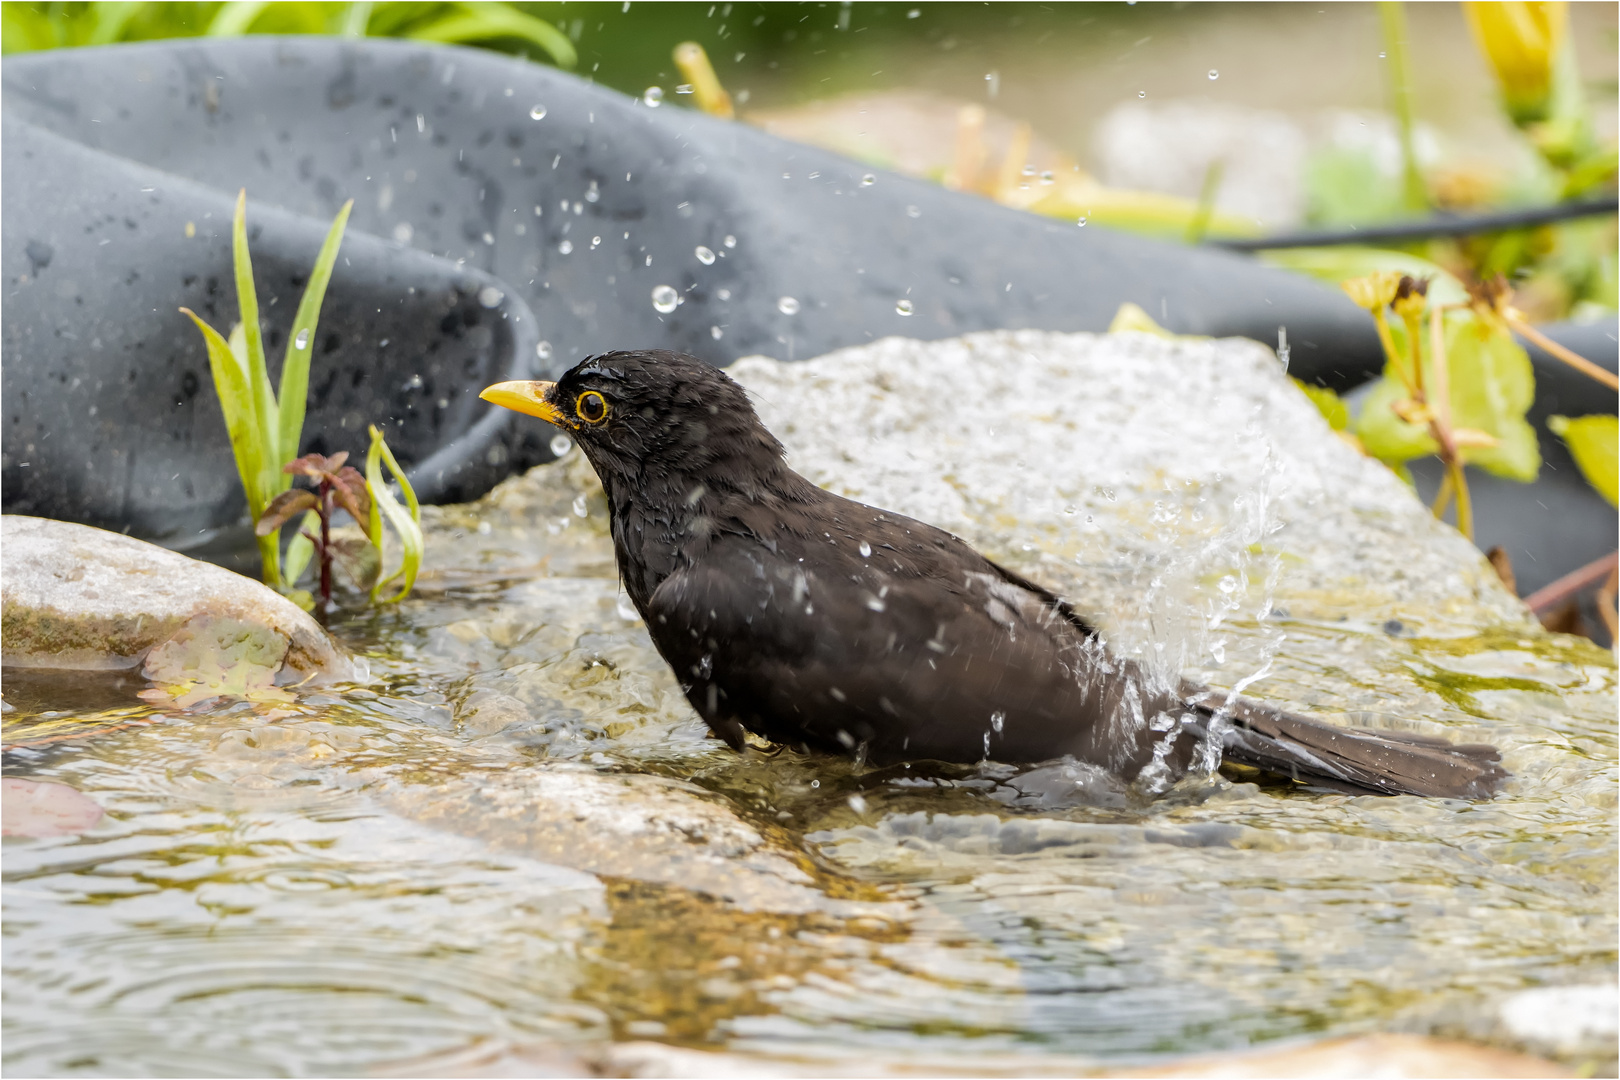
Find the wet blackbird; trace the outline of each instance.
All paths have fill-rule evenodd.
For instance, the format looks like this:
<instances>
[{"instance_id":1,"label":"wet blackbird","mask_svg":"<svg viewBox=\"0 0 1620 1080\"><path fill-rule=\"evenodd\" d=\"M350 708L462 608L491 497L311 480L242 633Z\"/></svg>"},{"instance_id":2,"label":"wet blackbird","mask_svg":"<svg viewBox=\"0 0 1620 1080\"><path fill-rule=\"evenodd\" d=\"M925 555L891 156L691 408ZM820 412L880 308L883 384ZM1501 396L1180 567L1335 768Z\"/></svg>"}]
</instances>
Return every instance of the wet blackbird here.
<instances>
[{"instance_id":1,"label":"wet blackbird","mask_svg":"<svg viewBox=\"0 0 1620 1080\"><path fill-rule=\"evenodd\" d=\"M906 760L1037 762L1069 755L1152 791L1213 756L1324 786L1360 792L1481 798L1504 777L1495 748L1342 728L1191 685L1169 686L1109 651L1095 630L1054 593L990 561L950 533L826 492L788 468L780 444L757 418L745 392L724 373L688 355L648 350L588 358L555 382L507 382L483 391L487 400L552 422L572 434L602 480L622 582L693 706L716 734L740 751L746 730L773 741L890 762Z\"/></svg>"}]
</instances>

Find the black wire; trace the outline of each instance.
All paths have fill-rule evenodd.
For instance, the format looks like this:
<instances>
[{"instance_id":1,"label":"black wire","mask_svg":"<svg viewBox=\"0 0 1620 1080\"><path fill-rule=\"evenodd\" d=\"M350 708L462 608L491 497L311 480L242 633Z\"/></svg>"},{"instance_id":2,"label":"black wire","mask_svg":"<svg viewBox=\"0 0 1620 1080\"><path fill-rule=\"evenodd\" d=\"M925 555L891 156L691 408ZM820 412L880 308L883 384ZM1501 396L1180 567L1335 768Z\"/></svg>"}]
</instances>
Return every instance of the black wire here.
<instances>
[{"instance_id":1,"label":"black wire","mask_svg":"<svg viewBox=\"0 0 1620 1080\"><path fill-rule=\"evenodd\" d=\"M1289 248L1344 245L1413 240L1445 236L1467 236L1535 226L1584 217L1615 214L1619 208L1614 194L1602 198L1577 201L1546 206L1473 215L1439 215L1421 220L1338 230L1317 230L1252 239L1217 238L1205 239L1205 245L1235 251L1257 251Z\"/></svg>"}]
</instances>

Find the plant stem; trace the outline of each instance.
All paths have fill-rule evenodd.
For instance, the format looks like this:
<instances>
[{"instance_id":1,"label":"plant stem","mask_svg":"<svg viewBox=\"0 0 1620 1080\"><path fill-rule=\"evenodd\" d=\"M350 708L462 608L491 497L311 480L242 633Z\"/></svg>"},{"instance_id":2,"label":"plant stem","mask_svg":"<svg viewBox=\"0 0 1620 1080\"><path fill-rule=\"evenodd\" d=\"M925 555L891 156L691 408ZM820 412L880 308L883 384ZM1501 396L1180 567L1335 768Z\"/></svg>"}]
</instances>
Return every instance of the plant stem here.
<instances>
[{"instance_id":1,"label":"plant stem","mask_svg":"<svg viewBox=\"0 0 1620 1080\"><path fill-rule=\"evenodd\" d=\"M1456 522L1458 530L1472 542L1474 538L1471 503L1471 498L1467 484L1462 463L1454 457L1447 462L1448 474L1452 478L1456 496Z\"/></svg>"},{"instance_id":2,"label":"plant stem","mask_svg":"<svg viewBox=\"0 0 1620 1080\"><path fill-rule=\"evenodd\" d=\"M1408 29L1403 5L1396 0L1380 0L1378 6L1388 65L1388 76L1393 108L1396 116L1403 167L1403 200L1408 211L1420 211L1428 208L1426 189L1416 159L1408 45Z\"/></svg>"},{"instance_id":3,"label":"plant stem","mask_svg":"<svg viewBox=\"0 0 1620 1080\"><path fill-rule=\"evenodd\" d=\"M1605 385L1611 389L1620 390L1620 379L1614 374L1589 361L1544 335L1515 313L1504 312L1504 317L1512 329L1558 359Z\"/></svg>"},{"instance_id":4,"label":"plant stem","mask_svg":"<svg viewBox=\"0 0 1620 1080\"><path fill-rule=\"evenodd\" d=\"M1454 493L1454 486L1452 474L1448 471L1443 477L1431 507L1432 515L1438 520L1442 520Z\"/></svg>"},{"instance_id":5,"label":"plant stem","mask_svg":"<svg viewBox=\"0 0 1620 1080\"><path fill-rule=\"evenodd\" d=\"M1415 394L1417 389L1406 366L1397 350L1383 309L1381 308L1372 311L1379 338L1387 361L1398 373L1409 394Z\"/></svg>"},{"instance_id":6,"label":"plant stem","mask_svg":"<svg viewBox=\"0 0 1620 1080\"><path fill-rule=\"evenodd\" d=\"M269 535L257 538L265 583L273 588L280 586L282 576L280 570L279 530Z\"/></svg>"},{"instance_id":7,"label":"plant stem","mask_svg":"<svg viewBox=\"0 0 1620 1080\"><path fill-rule=\"evenodd\" d=\"M1474 538L1472 517L1471 498L1459 450L1452 435L1449 387L1449 362L1444 343L1444 308L1438 304L1430 307L1430 342L1433 373L1433 393L1430 407L1430 430L1439 447L1438 455L1447 468L1447 477L1456 500L1456 526L1471 542Z\"/></svg>"},{"instance_id":8,"label":"plant stem","mask_svg":"<svg viewBox=\"0 0 1620 1080\"><path fill-rule=\"evenodd\" d=\"M332 609L332 560L330 550L330 522L333 510L332 484L324 478L320 484L320 522L321 542L319 546L321 606L323 615Z\"/></svg>"}]
</instances>

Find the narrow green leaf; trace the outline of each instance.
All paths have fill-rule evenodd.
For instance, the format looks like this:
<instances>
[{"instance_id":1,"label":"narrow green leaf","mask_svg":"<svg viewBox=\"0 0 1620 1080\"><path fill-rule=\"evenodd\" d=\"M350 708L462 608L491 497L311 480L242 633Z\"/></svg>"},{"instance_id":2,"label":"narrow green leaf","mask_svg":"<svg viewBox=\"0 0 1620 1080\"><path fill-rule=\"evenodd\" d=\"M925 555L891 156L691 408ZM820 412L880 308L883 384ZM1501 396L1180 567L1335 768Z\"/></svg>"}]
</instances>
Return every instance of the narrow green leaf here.
<instances>
[{"instance_id":1,"label":"narrow green leaf","mask_svg":"<svg viewBox=\"0 0 1620 1080\"><path fill-rule=\"evenodd\" d=\"M352 199L345 203L334 220L324 241L300 302L288 342L280 380L279 407L278 463L284 463L298 457L306 410L310 362L315 349L319 314L353 203Z\"/></svg>"},{"instance_id":2,"label":"narrow green leaf","mask_svg":"<svg viewBox=\"0 0 1620 1080\"><path fill-rule=\"evenodd\" d=\"M100 0L88 6L94 22L94 28L86 40L87 45L104 45L119 41L130 20L139 13L144 4L133 0Z\"/></svg>"},{"instance_id":3,"label":"narrow green leaf","mask_svg":"<svg viewBox=\"0 0 1620 1080\"><path fill-rule=\"evenodd\" d=\"M386 578L380 578L371 589L371 600L377 603L384 587L403 575L403 585L394 595L380 602L392 603L403 599L411 590L420 568L424 549L424 539L420 526L420 507L414 492L404 472L387 446L379 429L374 425L370 426L371 445L368 451L366 476L371 492L371 518L373 525L373 543L377 548L380 566L382 556L380 519L385 517L401 541L402 559L400 568ZM403 508L388 490L382 476L381 466L385 462L399 484L410 509Z\"/></svg>"},{"instance_id":4,"label":"narrow green leaf","mask_svg":"<svg viewBox=\"0 0 1620 1080\"><path fill-rule=\"evenodd\" d=\"M405 31L404 36L416 40L450 44L510 37L530 42L546 52L562 68L573 68L577 62L577 54L569 38L550 24L499 2L458 3L459 11Z\"/></svg>"},{"instance_id":5,"label":"narrow green leaf","mask_svg":"<svg viewBox=\"0 0 1620 1080\"><path fill-rule=\"evenodd\" d=\"M270 5L268 0L228 0L217 13L205 31L207 37L229 37L242 36L248 32L251 26Z\"/></svg>"},{"instance_id":6,"label":"narrow green leaf","mask_svg":"<svg viewBox=\"0 0 1620 1080\"><path fill-rule=\"evenodd\" d=\"M320 521L319 513L312 510L306 514L300 523L298 531L289 544L285 557L284 583L289 586L296 584L310 564L314 554L314 545L305 534L319 535Z\"/></svg>"},{"instance_id":7,"label":"narrow green leaf","mask_svg":"<svg viewBox=\"0 0 1620 1080\"><path fill-rule=\"evenodd\" d=\"M270 469L265 488L267 498L289 487L291 481L279 472L280 441L277 404L270 384L265 360L256 293L248 247L245 219L246 188L240 190L233 221L233 260L248 376L250 381L256 428L253 434L260 444L260 455Z\"/></svg>"},{"instance_id":8,"label":"narrow green leaf","mask_svg":"<svg viewBox=\"0 0 1620 1080\"><path fill-rule=\"evenodd\" d=\"M246 372L227 341L190 309L180 308L192 320L204 336L212 375L240 476L250 505L250 512L256 520L269 499L261 497L264 468L259 442L252 433L253 413L250 383Z\"/></svg>"},{"instance_id":9,"label":"narrow green leaf","mask_svg":"<svg viewBox=\"0 0 1620 1080\"><path fill-rule=\"evenodd\" d=\"M1574 418L1554 415L1548 418L1548 427L1565 442L1584 477L1612 506L1620 506L1620 448L1620 419L1612 414L1598 414Z\"/></svg>"},{"instance_id":10,"label":"narrow green leaf","mask_svg":"<svg viewBox=\"0 0 1620 1080\"><path fill-rule=\"evenodd\" d=\"M340 32L341 36L352 37L362 37L366 35L372 11L372 0L358 0L348 4L343 16Z\"/></svg>"}]
</instances>

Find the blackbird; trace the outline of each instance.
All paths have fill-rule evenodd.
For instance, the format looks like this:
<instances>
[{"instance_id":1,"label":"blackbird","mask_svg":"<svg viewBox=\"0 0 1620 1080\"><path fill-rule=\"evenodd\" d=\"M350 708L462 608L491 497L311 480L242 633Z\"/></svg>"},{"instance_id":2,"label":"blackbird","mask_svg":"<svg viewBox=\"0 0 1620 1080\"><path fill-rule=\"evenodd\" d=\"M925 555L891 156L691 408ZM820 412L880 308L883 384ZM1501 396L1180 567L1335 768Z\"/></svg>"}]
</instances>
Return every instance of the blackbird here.
<instances>
[{"instance_id":1,"label":"blackbird","mask_svg":"<svg viewBox=\"0 0 1620 1080\"><path fill-rule=\"evenodd\" d=\"M1406 735L1350 730L1186 683L1173 686L1109 651L1098 632L1053 592L989 560L955 536L925 523L826 492L787 467L782 446L758 419L744 390L724 373L690 356L668 351L613 352L586 359L555 382L505 382L483 391L485 400L552 422L573 436L599 476L610 508L612 535L623 585L694 708L716 734L741 751L747 731L774 742L852 755L878 763L914 761L1031 763L1069 756L1155 791L1192 769L1224 759L1320 786L1353 792L1483 798L1505 777L1495 748Z\"/></svg>"}]
</instances>

